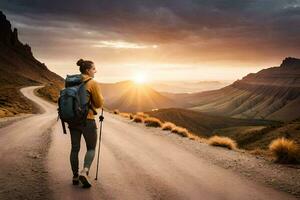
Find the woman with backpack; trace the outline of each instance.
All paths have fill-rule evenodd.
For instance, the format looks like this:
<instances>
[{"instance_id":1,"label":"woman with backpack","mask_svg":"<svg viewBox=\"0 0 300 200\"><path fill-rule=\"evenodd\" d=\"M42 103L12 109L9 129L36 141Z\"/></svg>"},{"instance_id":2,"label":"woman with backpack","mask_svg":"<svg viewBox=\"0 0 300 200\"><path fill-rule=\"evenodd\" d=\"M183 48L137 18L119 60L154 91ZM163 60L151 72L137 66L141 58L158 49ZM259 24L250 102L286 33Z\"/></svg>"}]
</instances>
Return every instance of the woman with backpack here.
<instances>
[{"instance_id":1,"label":"woman with backpack","mask_svg":"<svg viewBox=\"0 0 300 200\"><path fill-rule=\"evenodd\" d=\"M86 80L85 87L89 95L90 102L91 102L89 111L88 109L87 119L85 124L76 124L68 123L68 127L70 131L72 148L71 147L70 160L71 166L73 174L73 180L72 178L73 185L78 185L80 181L86 189L91 186L91 182L88 176L89 170L95 156L95 151L97 140L97 128L95 119L94 115L97 115L96 109L103 107L104 100L101 91L99 83L93 79L96 72L95 64L92 61L80 59L77 64L81 73L81 78L82 82ZM78 156L80 148L81 135L83 135L86 143L87 151L85 155L83 169L78 174L79 166L79 161Z\"/></svg>"}]
</instances>

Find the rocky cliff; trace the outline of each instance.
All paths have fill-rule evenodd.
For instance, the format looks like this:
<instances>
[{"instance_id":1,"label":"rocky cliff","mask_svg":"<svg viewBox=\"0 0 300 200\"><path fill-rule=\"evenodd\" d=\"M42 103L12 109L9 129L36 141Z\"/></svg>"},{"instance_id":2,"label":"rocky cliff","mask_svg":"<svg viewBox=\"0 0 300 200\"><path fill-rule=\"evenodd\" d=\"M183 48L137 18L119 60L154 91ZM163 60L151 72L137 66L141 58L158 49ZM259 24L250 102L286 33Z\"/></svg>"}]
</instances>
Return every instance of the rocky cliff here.
<instances>
[{"instance_id":1,"label":"rocky cliff","mask_svg":"<svg viewBox=\"0 0 300 200\"><path fill-rule=\"evenodd\" d=\"M20 113L31 113L35 111L34 106L22 96L19 90L21 87L33 85L44 85L48 88L52 88L52 91L43 89L43 96L55 102L56 101L59 89L63 86L63 78L49 70L46 65L34 58L31 48L28 44L23 44L18 38L18 30L12 27L11 23L7 19L5 15L0 10L0 96L0 117L11 116Z\"/></svg>"}]
</instances>

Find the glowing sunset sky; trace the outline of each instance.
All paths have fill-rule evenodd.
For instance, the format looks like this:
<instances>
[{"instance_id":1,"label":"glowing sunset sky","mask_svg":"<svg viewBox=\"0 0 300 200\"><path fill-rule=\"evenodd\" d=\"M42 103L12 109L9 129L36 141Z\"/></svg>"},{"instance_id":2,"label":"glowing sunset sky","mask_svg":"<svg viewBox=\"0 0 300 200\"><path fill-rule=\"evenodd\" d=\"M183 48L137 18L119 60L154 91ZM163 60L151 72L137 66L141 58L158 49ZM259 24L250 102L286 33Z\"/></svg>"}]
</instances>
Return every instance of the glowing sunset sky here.
<instances>
[{"instance_id":1,"label":"glowing sunset sky","mask_svg":"<svg viewBox=\"0 0 300 200\"><path fill-rule=\"evenodd\" d=\"M263 68L279 65L282 59L287 56L300 57L300 0L156 0L105 0L101 1L93 0L81 1L77 0L69 1L1 0L0 8L11 22L13 27L18 27L20 40L30 45L36 58L47 65L49 69L64 77L66 74L79 73L78 68L75 64L79 58L88 59L95 62L98 70L97 77L101 82L113 82L132 78L138 73L146 74L149 80L235 80L251 72L256 72Z\"/></svg>"}]
</instances>

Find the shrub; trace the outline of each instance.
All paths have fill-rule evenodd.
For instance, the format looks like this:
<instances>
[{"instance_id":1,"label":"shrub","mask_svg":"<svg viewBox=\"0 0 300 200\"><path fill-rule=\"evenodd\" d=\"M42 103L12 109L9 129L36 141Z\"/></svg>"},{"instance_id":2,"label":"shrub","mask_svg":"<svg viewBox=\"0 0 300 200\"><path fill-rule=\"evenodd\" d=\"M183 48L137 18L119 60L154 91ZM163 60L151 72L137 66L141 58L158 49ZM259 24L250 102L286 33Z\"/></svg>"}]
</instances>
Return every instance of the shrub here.
<instances>
[{"instance_id":1,"label":"shrub","mask_svg":"<svg viewBox=\"0 0 300 200\"><path fill-rule=\"evenodd\" d=\"M269 146L269 149L276 158L275 162L286 164L299 162L298 161L299 155L299 150L297 144L292 140L287 139L283 138L279 138L272 141Z\"/></svg>"},{"instance_id":2,"label":"shrub","mask_svg":"<svg viewBox=\"0 0 300 200\"><path fill-rule=\"evenodd\" d=\"M188 135L189 139L197 141L203 143L205 142L205 139L199 136L193 132L189 131Z\"/></svg>"},{"instance_id":3,"label":"shrub","mask_svg":"<svg viewBox=\"0 0 300 200\"><path fill-rule=\"evenodd\" d=\"M120 113L120 116L127 118L130 118L130 114L128 113L124 113L126 112L122 113L124 112Z\"/></svg>"},{"instance_id":4,"label":"shrub","mask_svg":"<svg viewBox=\"0 0 300 200\"><path fill-rule=\"evenodd\" d=\"M207 139L199 136L194 136L194 140L199 142L202 143L207 143Z\"/></svg>"},{"instance_id":5,"label":"shrub","mask_svg":"<svg viewBox=\"0 0 300 200\"><path fill-rule=\"evenodd\" d=\"M146 126L155 127L160 127L162 126L162 122L158 119L153 117L149 117L145 119L144 122L146 125Z\"/></svg>"},{"instance_id":6,"label":"shrub","mask_svg":"<svg viewBox=\"0 0 300 200\"><path fill-rule=\"evenodd\" d=\"M230 149L236 149L237 147L237 145L235 141L227 137L213 136L209 138L208 143L209 145L223 147Z\"/></svg>"},{"instance_id":7,"label":"shrub","mask_svg":"<svg viewBox=\"0 0 300 200\"><path fill-rule=\"evenodd\" d=\"M136 115L133 116L133 121L137 123L142 123L144 121L143 117Z\"/></svg>"},{"instance_id":8,"label":"shrub","mask_svg":"<svg viewBox=\"0 0 300 200\"><path fill-rule=\"evenodd\" d=\"M146 118L150 116L149 115L142 112L137 112L136 115L142 117L142 118Z\"/></svg>"},{"instance_id":9,"label":"shrub","mask_svg":"<svg viewBox=\"0 0 300 200\"><path fill-rule=\"evenodd\" d=\"M182 127L176 126L172 128L171 132L179 135L183 137L188 137L189 135L189 133L187 129Z\"/></svg>"},{"instance_id":10,"label":"shrub","mask_svg":"<svg viewBox=\"0 0 300 200\"><path fill-rule=\"evenodd\" d=\"M162 124L162 130L172 130L176 125L170 122L166 122Z\"/></svg>"},{"instance_id":11,"label":"shrub","mask_svg":"<svg viewBox=\"0 0 300 200\"><path fill-rule=\"evenodd\" d=\"M115 114L119 114L120 113L118 109L116 109L112 112Z\"/></svg>"}]
</instances>

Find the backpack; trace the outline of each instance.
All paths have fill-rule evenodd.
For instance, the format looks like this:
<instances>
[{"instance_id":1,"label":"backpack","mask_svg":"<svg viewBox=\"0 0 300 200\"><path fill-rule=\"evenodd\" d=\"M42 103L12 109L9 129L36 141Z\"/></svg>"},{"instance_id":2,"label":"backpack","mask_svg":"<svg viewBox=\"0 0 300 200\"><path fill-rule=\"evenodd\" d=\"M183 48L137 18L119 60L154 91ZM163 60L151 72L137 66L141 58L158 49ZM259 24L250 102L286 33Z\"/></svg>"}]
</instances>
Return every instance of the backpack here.
<instances>
[{"instance_id":1,"label":"backpack","mask_svg":"<svg viewBox=\"0 0 300 200\"><path fill-rule=\"evenodd\" d=\"M69 124L82 124L86 125L86 120L90 106L91 102L90 94L86 89L85 84L93 78L87 79L89 80L82 81L82 77L81 74L76 74L74 75L67 75L65 82L65 88L60 91L60 95L58 99L58 116L61 120L63 129L63 133L66 134L65 121ZM87 102L87 95L89 100Z\"/></svg>"}]
</instances>

